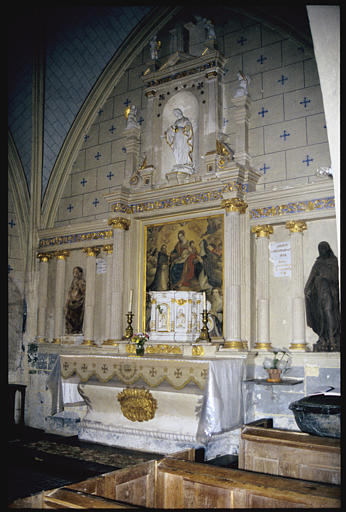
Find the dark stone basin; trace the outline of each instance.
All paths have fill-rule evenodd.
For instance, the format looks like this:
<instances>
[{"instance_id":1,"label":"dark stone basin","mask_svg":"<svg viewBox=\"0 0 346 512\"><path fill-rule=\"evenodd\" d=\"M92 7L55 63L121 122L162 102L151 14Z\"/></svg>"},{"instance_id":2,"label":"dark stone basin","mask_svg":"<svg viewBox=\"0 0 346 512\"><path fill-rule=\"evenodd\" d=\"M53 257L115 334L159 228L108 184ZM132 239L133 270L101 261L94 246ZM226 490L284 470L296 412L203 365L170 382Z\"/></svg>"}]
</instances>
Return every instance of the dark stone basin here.
<instances>
[{"instance_id":1,"label":"dark stone basin","mask_svg":"<svg viewBox=\"0 0 346 512\"><path fill-rule=\"evenodd\" d=\"M296 423L302 432L324 437L340 438L340 419L341 395L315 394L317 395L310 395L290 404L289 409L293 411Z\"/></svg>"}]
</instances>

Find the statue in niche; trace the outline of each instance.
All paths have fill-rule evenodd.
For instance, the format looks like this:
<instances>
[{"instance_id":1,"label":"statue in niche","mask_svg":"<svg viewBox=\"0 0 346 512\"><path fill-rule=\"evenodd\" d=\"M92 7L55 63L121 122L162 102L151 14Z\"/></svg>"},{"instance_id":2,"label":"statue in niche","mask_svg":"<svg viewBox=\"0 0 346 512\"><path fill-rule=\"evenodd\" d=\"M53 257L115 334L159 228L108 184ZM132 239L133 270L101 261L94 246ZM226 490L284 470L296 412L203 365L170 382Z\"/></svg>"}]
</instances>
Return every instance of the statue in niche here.
<instances>
[{"instance_id":1,"label":"statue in niche","mask_svg":"<svg viewBox=\"0 0 346 512\"><path fill-rule=\"evenodd\" d=\"M240 71L238 71L237 75L239 82L239 87L236 91L234 98L240 97L244 96L248 94L248 87L251 81L249 75L244 75L244 73Z\"/></svg>"},{"instance_id":2,"label":"statue in niche","mask_svg":"<svg viewBox=\"0 0 346 512\"><path fill-rule=\"evenodd\" d=\"M67 298L64 309L65 319L65 330L66 334L78 334L82 333L84 315L85 297L86 283L83 274L83 269L77 265L73 270L73 278L69 289Z\"/></svg>"},{"instance_id":3,"label":"statue in niche","mask_svg":"<svg viewBox=\"0 0 346 512\"><path fill-rule=\"evenodd\" d=\"M127 117L127 122L126 129L130 129L136 127L138 127L137 116L137 108L135 105L131 105L125 112L125 117Z\"/></svg>"},{"instance_id":4,"label":"statue in niche","mask_svg":"<svg viewBox=\"0 0 346 512\"><path fill-rule=\"evenodd\" d=\"M176 164L173 169L191 174L194 172L192 155L193 151L194 136L192 124L188 118L184 116L182 110L177 108L173 110L173 112L177 119L164 133L165 140L172 150L175 158Z\"/></svg>"},{"instance_id":5,"label":"statue in niche","mask_svg":"<svg viewBox=\"0 0 346 512\"><path fill-rule=\"evenodd\" d=\"M319 255L316 260L312 268L304 290L305 296L307 323L319 337L318 341L314 344L313 348L314 352L329 351L340 351L340 320L339 297L338 266L338 261L327 241L321 241L318 246Z\"/></svg>"},{"instance_id":6,"label":"statue in niche","mask_svg":"<svg viewBox=\"0 0 346 512\"><path fill-rule=\"evenodd\" d=\"M159 65L158 56L159 50L161 46L161 41L157 41L157 35L154 35L150 41L149 45L150 47L150 54L151 58L154 62L155 69L157 69Z\"/></svg>"}]
</instances>

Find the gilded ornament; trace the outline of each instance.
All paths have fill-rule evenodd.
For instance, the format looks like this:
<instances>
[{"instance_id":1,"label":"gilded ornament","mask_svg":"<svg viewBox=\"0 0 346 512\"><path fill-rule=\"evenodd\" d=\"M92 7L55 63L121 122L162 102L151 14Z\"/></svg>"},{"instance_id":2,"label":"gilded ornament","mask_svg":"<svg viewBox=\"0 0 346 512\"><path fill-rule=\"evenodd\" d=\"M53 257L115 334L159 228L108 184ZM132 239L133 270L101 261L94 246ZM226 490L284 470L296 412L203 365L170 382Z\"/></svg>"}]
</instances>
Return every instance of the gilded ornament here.
<instances>
[{"instance_id":1,"label":"gilded ornament","mask_svg":"<svg viewBox=\"0 0 346 512\"><path fill-rule=\"evenodd\" d=\"M112 254L113 252L113 246L112 244L108 244L102 247L103 252L104 251L108 253L106 254Z\"/></svg>"},{"instance_id":2,"label":"gilded ornament","mask_svg":"<svg viewBox=\"0 0 346 512\"><path fill-rule=\"evenodd\" d=\"M175 302L179 305L181 306L185 304L186 302L187 304L187 300L185 299L175 299Z\"/></svg>"},{"instance_id":3,"label":"gilded ornament","mask_svg":"<svg viewBox=\"0 0 346 512\"><path fill-rule=\"evenodd\" d=\"M256 234L256 238L265 238L263 237L269 238L269 237L274 231L273 226L268 224L263 224L265 225L261 225L253 226L251 230L253 232L252 233Z\"/></svg>"},{"instance_id":4,"label":"gilded ornament","mask_svg":"<svg viewBox=\"0 0 346 512\"><path fill-rule=\"evenodd\" d=\"M93 340L89 339L84 339L84 340L81 344L81 345L88 346L96 346L95 342Z\"/></svg>"},{"instance_id":5,"label":"gilded ornament","mask_svg":"<svg viewBox=\"0 0 346 512\"><path fill-rule=\"evenodd\" d=\"M156 344L154 345L148 345L146 348L146 352L149 354L182 354L182 349L178 346L169 345L165 344Z\"/></svg>"},{"instance_id":6,"label":"gilded ornament","mask_svg":"<svg viewBox=\"0 0 346 512\"><path fill-rule=\"evenodd\" d=\"M205 352L204 351L204 347L203 347L199 345L196 345L192 347L192 356L203 356Z\"/></svg>"},{"instance_id":7,"label":"gilded ornament","mask_svg":"<svg viewBox=\"0 0 346 512\"><path fill-rule=\"evenodd\" d=\"M39 258L41 262L47 262L52 258L52 254L50 253L37 253L37 258Z\"/></svg>"},{"instance_id":8,"label":"gilded ornament","mask_svg":"<svg viewBox=\"0 0 346 512\"><path fill-rule=\"evenodd\" d=\"M157 407L157 400L152 395L149 390L134 388L127 388L118 394L117 398L120 403L121 410L124 416L131 421L136 422L148 421L154 418Z\"/></svg>"},{"instance_id":9,"label":"gilded ornament","mask_svg":"<svg viewBox=\"0 0 346 512\"><path fill-rule=\"evenodd\" d=\"M108 221L108 225L110 225L114 228L112 229L117 229L128 230L131 222L130 221L130 220L120 217L115 217L117 218L109 219Z\"/></svg>"},{"instance_id":10,"label":"gilded ornament","mask_svg":"<svg viewBox=\"0 0 346 512\"><path fill-rule=\"evenodd\" d=\"M243 343L242 341L237 341L238 340L234 341L228 341L224 342L223 348L237 349L242 349L244 348Z\"/></svg>"},{"instance_id":11,"label":"gilded ornament","mask_svg":"<svg viewBox=\"0 0 346 512\"><path fill-rule=\"evenodd\" d=\"M95 256L97 257L101 249L101 247L89 247L87 248L82 248L83 252L87 254L87 256Z\"/></svg>"},{"instance_id":12,"label":"gilded ornament","mask_svg":"<svg viewBox=\"0 0 346 512\"><path fill-rule=\"evenodd\" d=\"M305 221L288 221L287 223L286 221L285 227L290 230L291 233L302 232L307 229L307 226Z\"/></svg>"},{"instance_id":13,"label":"gilded ornament","mask_svg":"<svg viewBox=\"0 0 346 512\"><path fill-rule=\"evenodd\" d=\"M233 198L231 199L226 199L222 200L221 205L221 207L226 209L227 212L233 212L235 211L241 213L239 214L244 214L248 205L241 199L237 198Z\"/></svg>"},{"instance_id":14,"label":"gilded ornament","mask_svg":"<svg viewBox=\"0 0 346 512\"><path fill-rule=\"evenodd\" d=\"M55 257L59 260L66 260L66 259L69 255L70 254L69 251L65 250L61 250L63 251L57 251L54 253Z\"/></svg>"},{"instance_id":15,"label":"gilded ornament","mask_svg":"<svg viewBox=\"0 0 346 512\"><path fill-rule=\"evenodd\" d=\"M307 343L294 343L292 342L289 347L290 350L304 350L305 352L307 345Z\"/></svg>"},{"instance_id":16,"label":"gilded ornament","mask_svg":"<svg viewBox=\"0 0 346 512\"><path fill-rule=\"evenodd\" d=\"M255 345L254 349L265 350L271 350L271 342L256 342Z\"/></svg>"}]
</instances>

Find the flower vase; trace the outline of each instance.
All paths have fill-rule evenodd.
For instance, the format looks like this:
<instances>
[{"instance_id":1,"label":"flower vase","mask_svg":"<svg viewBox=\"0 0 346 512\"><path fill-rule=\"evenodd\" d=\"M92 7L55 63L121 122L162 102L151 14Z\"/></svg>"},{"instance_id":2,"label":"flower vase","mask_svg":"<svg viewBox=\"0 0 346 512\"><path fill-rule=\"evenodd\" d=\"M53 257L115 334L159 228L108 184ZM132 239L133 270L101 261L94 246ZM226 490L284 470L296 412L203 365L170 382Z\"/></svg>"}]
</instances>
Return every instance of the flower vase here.
<instances>
[{"instance_id":1,"label":"flower vase","mask_svg":"<svg viewBox=\"0 0 346 512\"><path fill-rule=\"evenodd\" d=\"M268 378L265 380L268 382L281 382L281 376L282 370L280 369L273 368L271 369L267 369L268 374Z\"/></svg>"},{"instance_id":2,"label":"flower vase","mask_svg":"<svg viewBox=\"0 0 346 512\"><path fill-rule=\"evenodd\" d=\"M136 349L136 355L141 356L143 356L145 351L145 350L144 346L137 346Z\"/></svg>"}]
</instances>

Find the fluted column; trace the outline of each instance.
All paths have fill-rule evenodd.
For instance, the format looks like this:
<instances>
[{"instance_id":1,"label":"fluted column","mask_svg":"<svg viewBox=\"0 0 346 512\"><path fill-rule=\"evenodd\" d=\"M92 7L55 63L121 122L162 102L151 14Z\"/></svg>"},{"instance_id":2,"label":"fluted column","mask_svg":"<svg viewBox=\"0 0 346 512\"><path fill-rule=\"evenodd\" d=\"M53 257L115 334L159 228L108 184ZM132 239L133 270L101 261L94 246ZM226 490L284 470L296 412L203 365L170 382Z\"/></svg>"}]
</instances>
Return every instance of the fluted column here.
<instances>
[{"instance_id":1,"label":"fluted column","mask_svg":"<svg viewBox=\"0 0 346 512\"><path fill-rule=\"evenodd\" d=\"M38 307L38 318L37 335L36 340L39 344L46 341L46 316L47 304L48 282L48 261L52 258L52 254L48 253L38 253L36 257L40 259L39 276L39 294L38 298L39 302Z\"/></svg>"},{"instance_id":2,"label":"fluted column","mask_svg":"<svg viewBox=\"0 0 346 512\"><path fill-rule=\"evenodd\" d=\"M89 247L82 250L87 255L86 268L86 283L85 300L84 323L84 340L82 345L95 345L94 339L94 320L95 298L96 263L96 258L100 251L100 247Z\"/></svg>"},{"instance_id":3,"label":"fluted column","mask_svg":"<svg viewBox=\"0 0 346 512\"><path fill-rule=\"evenodd\" d=\"M63 319L64 297L65 276L66 268L66 260L69 255L69 251L65 250L60 251L56 251L54 254L57 259L56 274L55 302L54 330L54 334L53 343L60 344L61 342L61 338L64 333Z\"/></svg>"},{"instance_id":4,"label":"fluted column","mask_svg":"<svg viewBox=\"0 0 346 512\"><path fill-rule=\"evenodd\" d=\"M225 293L224 302L224 335L225 339L224 348L228 348L241 350L244 346L241 337L241 268L242 264L241 257L241 249L240 238L241 234L240 215L245 213L247 205L242 199L236 198L222 200L221 206L226 210L224 225L224 238L225 242L224 257L224 275L225 285L224 289Z\"/></svg>"},{"instance_id":5,"label":"fluted column","mask_svg":"<svg viewBox=\"0 0 346 512\"><path fill-rule=\"evenodd\" d=\"M288 221L285 226L290 231L291 251L291 267L292 285L291 314L292 336L291 340L290 350L294 350L305 351L307 346L305 339L305 306L304 285L303 262L303 231L307 229L306 223L303 221Z\"/></svg>"},{"instance_id":6,"label":"fluted column","mask_svg":"<svg viewBox=\"0 0 346 512\"><path fill-rule=\"evenodd\" d=\"M129 230L130 222L127 218L118 217L117 218L109 219L108 224L112 226L113 230L113 253L112 276L111 309L110 339L115 340L121 340L123 334L122 330L123 322L123 303L124 281L124 253L125 231Z\"/></svg>"},{"instance_id":7,"label":"fluted column","mask_svg":"<svg viewBox=\"0 0 346 512\"><path fill-rule=\"evenodd\" d=\"M271 348L270 335L270 311L269 288L269 237L273 232L273 226L266 224L265 225L252 226L252 231L256 236L256 311L257 309L256 338L255 349L261 349L268 350Z\"/></svg>"},{"instance_id":8,"label":"fluted column","mask_svg":"<svg viewBox=\"0 0 346 512\"><path fill-rule=\"evenodd\" d=\"M104 340L103 345L116 345L115 341L111 336L112 309L112 295L113 273L113 244L108 244L103 247L103 249L106 253L107 269L106 280L105 303L105 327Z\"/></svg>"}]
</instances>

